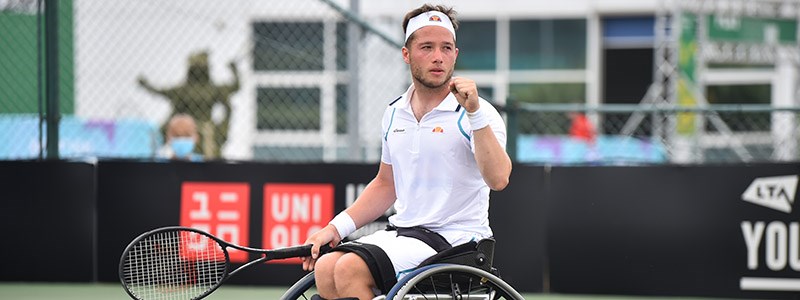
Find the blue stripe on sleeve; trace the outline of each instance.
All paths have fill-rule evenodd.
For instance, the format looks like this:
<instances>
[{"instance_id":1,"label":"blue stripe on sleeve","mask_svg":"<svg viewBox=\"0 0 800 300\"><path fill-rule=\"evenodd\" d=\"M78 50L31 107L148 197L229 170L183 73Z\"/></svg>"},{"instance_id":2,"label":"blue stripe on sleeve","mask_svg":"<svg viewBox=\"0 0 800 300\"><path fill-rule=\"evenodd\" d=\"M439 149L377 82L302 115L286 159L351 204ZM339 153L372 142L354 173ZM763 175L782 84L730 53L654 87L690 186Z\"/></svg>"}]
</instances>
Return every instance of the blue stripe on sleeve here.
<instances>
[{"instance_id":1,"label":"blue stripe on sleeve","mask_svg":"<svg viewBox=\"0 0 800 300\"><path fill-rule=\"evenodd\" d=\"M470 137L465 131L462 126L462 120L466 112L466 108L464 111L462 111L460 116L458 120L458 127L463 136L469 140L471 140Z\"/></svg>"},{"instance_id":2,"label":"blue stripe on sleeve","mask_svg":"<svg viewBox=\"0 0 800 300\"><path fill-rule=\"evenodd\" d=\"M391 129L391 127L393 123L394 116L396 109L397 108L393 108L392 114L390 118L390 123L385 134L384 139L386 141L388 141L388 134Z\"/></svg>"}]
</instances>

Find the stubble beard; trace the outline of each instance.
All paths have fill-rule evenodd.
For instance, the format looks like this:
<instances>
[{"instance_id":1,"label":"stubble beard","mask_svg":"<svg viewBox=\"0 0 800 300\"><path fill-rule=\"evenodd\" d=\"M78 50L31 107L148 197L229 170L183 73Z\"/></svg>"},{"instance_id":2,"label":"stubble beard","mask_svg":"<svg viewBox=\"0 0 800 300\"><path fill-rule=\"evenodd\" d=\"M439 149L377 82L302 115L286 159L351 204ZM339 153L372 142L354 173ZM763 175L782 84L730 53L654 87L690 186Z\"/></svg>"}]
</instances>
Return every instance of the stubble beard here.
<instances>
[{"instance_id":1,"label":"stubble beard","mask_svg":"<svg viewBox=\"0 0 800 300\"><path fill-rule=\"evenodd\" d=\"M449 83L451 79L453 74L453 69L449 70L445 78L442 82L438 82L431 80L425 78L425 71L420 67L416 67L412 69L412 75L415 80L421 84L426 88L430 89L434 89L434 90L443 88Z\"/></svg>"}]
</instances>

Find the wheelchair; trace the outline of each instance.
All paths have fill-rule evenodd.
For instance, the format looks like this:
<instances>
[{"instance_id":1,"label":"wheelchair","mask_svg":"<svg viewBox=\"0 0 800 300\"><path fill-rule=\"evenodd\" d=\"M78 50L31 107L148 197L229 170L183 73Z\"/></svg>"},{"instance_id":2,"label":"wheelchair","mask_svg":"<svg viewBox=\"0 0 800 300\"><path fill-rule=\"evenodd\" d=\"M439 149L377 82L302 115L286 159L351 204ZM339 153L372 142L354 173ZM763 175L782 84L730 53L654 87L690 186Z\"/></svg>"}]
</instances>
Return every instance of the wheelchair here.
<instances>
[{"instance_id":1,"label":"wheelchair","mask_svg":"<svg viewBox=\"0 0 800 300\"><path fill-rule=\"evenodd\" d=\"M488 238L459 245L439 253L425 260L413 271L400 279L387 294L377 296L373 300L455 299L490 300L504 299L511 300L520 300L524 299L516 290L498 276L498 271L492 265L495 240ZM314 281L314 273L312 272L303 277L287 290L280 299L285 300L310 299L315 292Z\"/></svg>"}]
</instances>

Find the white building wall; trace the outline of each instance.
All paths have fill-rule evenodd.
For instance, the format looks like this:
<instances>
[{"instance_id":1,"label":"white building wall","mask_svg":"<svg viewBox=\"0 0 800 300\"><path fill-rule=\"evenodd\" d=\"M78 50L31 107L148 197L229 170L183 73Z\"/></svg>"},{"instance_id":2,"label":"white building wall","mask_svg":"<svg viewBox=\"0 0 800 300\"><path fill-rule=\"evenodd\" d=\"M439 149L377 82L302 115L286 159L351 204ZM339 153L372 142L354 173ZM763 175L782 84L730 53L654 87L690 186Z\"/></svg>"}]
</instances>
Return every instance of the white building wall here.
<instances>
[{"instance_id":1,"label":"white building wall","mask_svg":"<svg viewBox=\"0 0 800 300\"><path fill-rule=\"evenodd\" d=\"M229 61L236 61L241 77L241 89L231 98L233 110L229 140L224 149L225 158L250 159L254 143L292 143L297 136L282 134L265 135L256 131L256 88L292 78L267 76L255 73L251 68L252 23L259 20L339 20L341 16L322 1L312 0L285 1L265 0L219 1L215 0L155 0L121 1L74 0L76 115L91 119L143 119L161 125L170 113L169 103L164 98L147 92L138 85L137 78L142 75L156 87L170 87L182 84L186 76L188 56L200 50L209 50L212 82L226 85L233 78L227 66ZM510 20L522 18L584 18L595 21L589 33L589 47L599 47L601 31L597 24L606 16L653 14L665 3L675 2L668 0L567 0L562 1L530 0L460 0L456 1L431 1L456 7L460 19L497 19L499 31ZM368 149L366 160L376 162L380 143L380 116L389 100L385 96L388 90L397 95L403 92L410 80L399 50L372 36L364 44L360 78L359 128L362 142ZM362 17L385 34L400 41L402 36L400 24L404 13L428 1L361 0L359 10ZM592 104L599 103L601 62L595 50L590 49L587 69L578 74L588 84L587 97ZM515 77L503 72L503 64L499 64L496 74L475 73L476 78L495 88L496 96L499 100L505 99L508 83ZM330 133L331 123L322 132L306 134L308 144L325 144L329 147L345 147L348 140L343 136L333 140L322 136L323 132ZM335 107L333 93L327 89L323 107ZM387 60L370 54L396 51L396 59ZM348 8L350 0L334 0L337 5ZM374 83L374 78L386 77L379 86ZM328 115L322 119L334 122L335 118Z\"/></svg>"}]
</instances>

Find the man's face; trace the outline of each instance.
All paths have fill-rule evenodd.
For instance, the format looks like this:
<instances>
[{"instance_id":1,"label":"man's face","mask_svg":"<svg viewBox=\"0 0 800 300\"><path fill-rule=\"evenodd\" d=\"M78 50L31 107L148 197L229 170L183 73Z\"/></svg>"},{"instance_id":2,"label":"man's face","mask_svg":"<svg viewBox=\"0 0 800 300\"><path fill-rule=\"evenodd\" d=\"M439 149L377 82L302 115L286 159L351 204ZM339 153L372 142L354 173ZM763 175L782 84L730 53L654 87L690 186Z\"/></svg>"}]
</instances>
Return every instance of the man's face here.
<instances>
[{"instance_id":1,"label":"man's face","mask_svg":"<svg viewBox=\"0 0 800 300\"><path fill-rule=\"evenodd\" d=\"M183 137L187 137L192 138L196 140L196 125L190 120L180 118L178 119L172 120L172 123L167 133L169 139Z\"/></svg>"},{"instance_id":2,"label":"man's face","mask_svg":"<svg viewBox=\"0 0 800 300\"><path fill-rule=\"evenodd\" d=\"M404 59L410 66L411 72L415 82L432 89L440 88L448 84L453 74L454 65L458 54L458 50L455 46L454 37L447 29L437 26L426 26L413 33L412 39L408 46L403 48L403 53Z\"/></svg>"}]
</instances>

